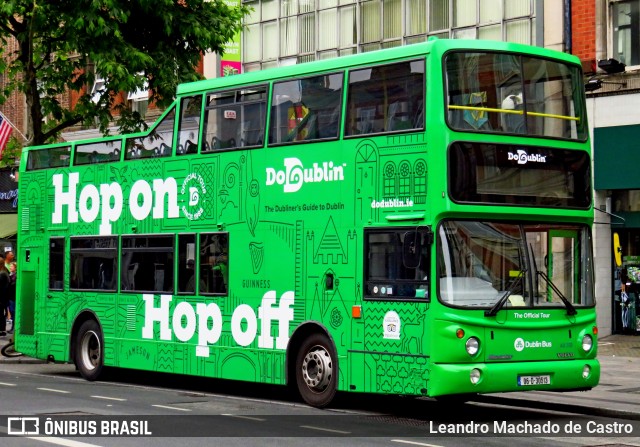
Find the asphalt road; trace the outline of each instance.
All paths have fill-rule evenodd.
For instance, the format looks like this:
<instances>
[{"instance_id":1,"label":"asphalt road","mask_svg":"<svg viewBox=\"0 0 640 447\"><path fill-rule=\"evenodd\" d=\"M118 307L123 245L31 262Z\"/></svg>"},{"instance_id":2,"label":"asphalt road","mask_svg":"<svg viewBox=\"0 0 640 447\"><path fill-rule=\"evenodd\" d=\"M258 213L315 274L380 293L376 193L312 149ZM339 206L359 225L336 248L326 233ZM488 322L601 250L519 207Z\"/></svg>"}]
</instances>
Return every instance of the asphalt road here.
<instances>
[{"instance_id":1,"label":"asphalt road","mask_svg":"<svg viewBox=\"0 0 640 447\"><path fill-rule=\"evenodd\" d=\"M640 416L634 392L620 392L625 386L611 383L584 393L553 393L533 392L486 396L464 405L444 405L433 400L356 394L341 394L330 410L319 410L305 405L283 387L124 370L116 370L108 381L88 382L81 379L72 365L12 362L0 364L0 446L27 446L65 445L74 447L109 446L162 446L243 445L256 446L275 445L316 446L320 444L359 446L498 446L529 445L533 446L618 445L640 445ZM40 430L44 430L48 417L52 423L49 437L20 437L4 435L10 430L14 433L23 421L20 417L37 416ZM627 357L603 358L604 378L610 382L619 371L637 372L640 367L638 359ZM92 422L97 433L105 422L110 430L124 436L114 437L68 435L73 423L77 430L89 430ZM133 421L153 435L137 436L131 429ZM621 433L597 433L598 430L618 430L631 430L631 436ZM33 429L33 420L24 420L26 429ZM525 433L508 433L520 430Z\"/></svg>"}]
</instances>

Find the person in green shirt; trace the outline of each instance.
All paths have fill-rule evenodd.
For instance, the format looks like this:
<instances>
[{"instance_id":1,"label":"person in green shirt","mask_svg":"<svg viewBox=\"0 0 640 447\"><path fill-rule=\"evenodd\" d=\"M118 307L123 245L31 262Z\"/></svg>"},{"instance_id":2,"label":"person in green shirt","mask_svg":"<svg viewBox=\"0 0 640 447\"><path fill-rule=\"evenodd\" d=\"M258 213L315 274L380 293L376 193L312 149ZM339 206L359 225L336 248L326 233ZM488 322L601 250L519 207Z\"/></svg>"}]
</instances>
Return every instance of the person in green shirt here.
<instances>
[{"instance_id":1,"label":"person in green shirt","mask_svg":"<svg viewBox=\"0 0 640 447\"><path fill-rule=\"evenodd\" d=\"M226 293L228 289L228 253L222 253L213 257L213 265L212 269L214 272L219 272L223 282L222 287L223 285L223 290L215 290L214 292L222 293ZM215 288L220 289L220 286Z\"/></svg>"}]
</instances>

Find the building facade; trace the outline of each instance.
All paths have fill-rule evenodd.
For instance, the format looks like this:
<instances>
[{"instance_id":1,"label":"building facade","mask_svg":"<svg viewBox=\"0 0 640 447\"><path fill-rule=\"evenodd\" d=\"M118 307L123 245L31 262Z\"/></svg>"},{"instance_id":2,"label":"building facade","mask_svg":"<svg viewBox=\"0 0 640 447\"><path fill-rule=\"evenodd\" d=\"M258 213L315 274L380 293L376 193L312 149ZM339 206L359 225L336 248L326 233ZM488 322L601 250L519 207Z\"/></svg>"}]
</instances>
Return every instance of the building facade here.
<instances>
[{"instance_id":1,"label":"building facade","mask_svg":"<svg viewBox=\"0 0 640 447\"><path fill-rule=\"evenodd\" d=\"M640 0L597 0L584 3L590 8L580 20L581 26L593 28L592 38L584 37L590 41L580 57L592 64L587 80L588 107L594 152L594 185L596 196L596 221L595 230L596 272L601 328L616 333L640 333L640 321L636 307L640 310L640 191L640 179L635 168L640 165Z\"/></svg>"},{"instance_id":2,"label":"building facade","mask_svg":"<svg viewBox=\"0 0 640 447\"><path fill-rule=\"evenodd\" d=\"M277 66L286 65L399 46L424 41L430 37L504 40L542 46L553 46L561 43L561 37L546 33L541 25L546 15L549 20L557 21L560 2L548 2L528 0L283 0L253 0L242 2L253 8L254 13L245 20L246 30L243 34L242 58L244 71L252 71Z\"/></svg>"}]
</instances>

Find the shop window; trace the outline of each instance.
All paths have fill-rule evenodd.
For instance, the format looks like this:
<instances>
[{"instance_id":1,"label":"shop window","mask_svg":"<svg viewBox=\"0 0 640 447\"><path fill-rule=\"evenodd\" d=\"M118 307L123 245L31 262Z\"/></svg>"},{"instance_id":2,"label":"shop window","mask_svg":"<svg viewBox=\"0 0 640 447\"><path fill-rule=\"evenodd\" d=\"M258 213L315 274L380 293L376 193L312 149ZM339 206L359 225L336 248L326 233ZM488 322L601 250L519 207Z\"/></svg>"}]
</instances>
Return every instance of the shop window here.
<instances>
[{"instance_id":1,"label":"shop window","mask_svg":"<svg viewBox=\"0 0 640 447\"><path fill-rule=\"evenodd\" d=\"M613 212L640 212L640 190L612 190L612 196Z\"/></svg>"},{"instance_id":2,"label":"shop window","mask_svg":"<svg viewBox=\"0 0 640 447\"><path fill-rule=\"evenodd\" d=\"M626 0L624 1L611 1L610 6L612 37L611 39L613 48L612 57L628 66L633 66L640 65L640 0Z\"/></svg>"}]
</instances>

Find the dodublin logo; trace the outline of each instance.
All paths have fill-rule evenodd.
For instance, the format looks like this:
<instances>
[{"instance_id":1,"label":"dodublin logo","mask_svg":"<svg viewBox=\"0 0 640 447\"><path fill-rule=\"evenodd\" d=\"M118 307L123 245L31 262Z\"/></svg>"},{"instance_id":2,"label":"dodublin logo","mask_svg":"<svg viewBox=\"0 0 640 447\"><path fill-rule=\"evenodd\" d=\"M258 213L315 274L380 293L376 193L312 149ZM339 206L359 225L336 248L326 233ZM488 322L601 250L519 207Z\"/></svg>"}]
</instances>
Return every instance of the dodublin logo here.
<instances>
[{"instance_id":1,"label":"dodublin logo","mask_svg":"<svg viewBox=\"0 0 640 447\"><path fill-rule=\"evenodd\" d=\"M201 204L201 200L207 192L205 182L201 175L192 173L185 178L181 188L181 192L185 205L182 206L182 212L187 219L192 220L196 220L200 218L204 212L204 210Z\"/></svg>"},{"instance_id":2,"label":"dodublin logo","mask_svg":"<svg viewBox=\"0 0 640 447\"><path fill-rule=\"evenodd\" d=\"M508 155L508 160L516 160L518 165L523 165L528 162L539 163L546 163L546 156L541 155L537 154L529 154L524 150L518 149L516 154L509 152Z\"/></svg>"}]
</instances>

